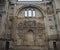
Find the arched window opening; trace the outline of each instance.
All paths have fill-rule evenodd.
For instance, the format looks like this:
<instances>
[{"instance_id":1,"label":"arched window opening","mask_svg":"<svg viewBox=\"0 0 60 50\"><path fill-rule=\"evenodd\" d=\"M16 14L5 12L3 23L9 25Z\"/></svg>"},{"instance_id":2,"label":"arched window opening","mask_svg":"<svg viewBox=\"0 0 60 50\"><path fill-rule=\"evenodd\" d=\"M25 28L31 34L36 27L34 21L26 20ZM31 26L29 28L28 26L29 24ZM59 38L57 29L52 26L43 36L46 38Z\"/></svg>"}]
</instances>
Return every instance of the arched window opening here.
<instances>
[{"instance_id":1,"label":"arched window opening","mask_svg":"<svg viewBox=\"0 0 60 50\"><path fill-rule=\"evenodd\" d=\"M28 10L28 16L31 17L32 15L32 10Z\"/></svg>"}]
</instances>

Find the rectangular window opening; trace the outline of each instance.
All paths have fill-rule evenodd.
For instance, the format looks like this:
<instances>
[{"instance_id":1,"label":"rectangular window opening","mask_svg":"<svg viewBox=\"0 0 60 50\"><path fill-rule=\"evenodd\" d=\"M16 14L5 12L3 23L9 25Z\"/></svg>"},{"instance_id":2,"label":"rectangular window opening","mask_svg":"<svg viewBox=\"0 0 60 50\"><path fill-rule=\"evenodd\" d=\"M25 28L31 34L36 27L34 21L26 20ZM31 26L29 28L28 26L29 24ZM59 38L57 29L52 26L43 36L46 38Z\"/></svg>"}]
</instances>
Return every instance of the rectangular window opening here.
<instances>
[{"instance_id":1,"label":"rectangular window opening","mask_svg":"<svg viewBox=\"0 0 60 50\"><path fill-rule=\"evenodd\" d=\"M27 11L25 11L25 15L27 18Z\"/></svg>"},{"instance_id":2,"label":"rectangular window opening","mask_svg":"<svg viewBox=\"0 0 60 50\"><path fill-rule=\"evenodd\" d=\"M32 11L30 10L28 10L28 16L31 17L32 15Z\"/></svg>"},{"instance_id":3,"label":"rectangular window opening","mask_svg":"<svg viewBox=\"0 0 60 50\"><path fill-rule=\"evenodd\" d=\"M35 11L33 11L33 17L35 17Z\"/></svg>"}]
</instances>

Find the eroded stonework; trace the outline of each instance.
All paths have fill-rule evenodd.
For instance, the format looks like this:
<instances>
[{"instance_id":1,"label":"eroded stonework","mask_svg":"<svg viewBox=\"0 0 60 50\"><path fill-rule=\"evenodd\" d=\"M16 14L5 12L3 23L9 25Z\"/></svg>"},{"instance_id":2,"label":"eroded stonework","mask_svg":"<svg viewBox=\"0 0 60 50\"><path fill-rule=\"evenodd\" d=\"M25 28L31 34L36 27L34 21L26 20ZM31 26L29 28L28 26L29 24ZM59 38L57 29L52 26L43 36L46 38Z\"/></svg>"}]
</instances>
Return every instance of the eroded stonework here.
<instances>
[{"instance_id":1,"label":"eroded stonework","mask_svg":"<svg viewBox=\"0 0 60 50\"><path fill-rule=\"evenodd\" d=\"M57 48L60 46L58 44L60 43L56 41L59 41L56 39L58 38L57 35L57 27L56 29L57 25L56 27L55 11L53 4L53 1L48 1L44 2L46 1L38 2L24 2L12 1L14 0L8 1L6 0L6 4L5 9L7 11L3 11L3 13L1 13L3 17L2 18L2 24L1 28L2 26L1 37L2 41L0 41L0 46L1 50L3 47L5 50L9 49L16 50L52 50L56 49L57 50ZM57 42L57 47L54 46L56 46L56 42ZM5 43L4 44L4 45L1 44Z\"/></svg>"}]
</instances>

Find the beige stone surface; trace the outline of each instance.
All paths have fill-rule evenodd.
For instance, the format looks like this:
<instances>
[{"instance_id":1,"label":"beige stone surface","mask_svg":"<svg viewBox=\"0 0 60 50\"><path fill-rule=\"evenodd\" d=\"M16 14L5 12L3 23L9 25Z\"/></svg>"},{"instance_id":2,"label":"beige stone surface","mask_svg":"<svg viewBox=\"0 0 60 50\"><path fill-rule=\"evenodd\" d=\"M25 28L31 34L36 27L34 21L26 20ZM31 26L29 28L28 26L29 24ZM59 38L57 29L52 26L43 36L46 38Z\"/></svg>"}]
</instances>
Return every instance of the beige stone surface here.
<instances>
[{"instance_id":1,"label":"beige stone surface","mask_svg":"<svg viewBox=\"0 0 60 50\"><path fill-rule=\"evenodd\" d=\"M52 49L53 50L54 48L53 42L56 42L56 45L59 50L60 48L60 8L59 4L60 6L59 0L56 0L52 1L52 4L50 1L47 3L43 1L41 2L36 3L38 2L32 2L34 3L30 2L18 2L15 0L10 0L10 2L6 0L6 2L4 6L3 6L0 4L1 5L0 8L3 8L3 10L0 9L0 12L2 11L4 13L0 13L1 14L2 15L1 24L1 28L3 29L0 29L1 30L0 33L0 40L3 42L0 42L0 48L5 48L2 46L4 46L6 41L9 41L10 43L9 48L12 48L16 50L20 49L22 50L26 49L24 50L30 50L28 49L32 50L30 49L37 50L47 50ZM34 10L35 12L35 16L29 17L30 16L25 17L25 10Z\"/></svg>"}]
</instances>

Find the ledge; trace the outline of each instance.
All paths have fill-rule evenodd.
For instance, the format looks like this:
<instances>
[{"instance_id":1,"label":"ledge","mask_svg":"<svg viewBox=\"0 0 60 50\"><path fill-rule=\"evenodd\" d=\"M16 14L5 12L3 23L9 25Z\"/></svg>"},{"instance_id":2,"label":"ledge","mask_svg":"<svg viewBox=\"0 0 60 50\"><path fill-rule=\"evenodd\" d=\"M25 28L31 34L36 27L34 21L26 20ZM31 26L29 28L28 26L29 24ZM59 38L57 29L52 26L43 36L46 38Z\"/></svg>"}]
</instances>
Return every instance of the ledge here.
<instances>
[{"instance_id":1,"label":"ledge","mask_svg":"<svg viewBox=\"0 0 60 50\"><path fill-rule=\"evenodd\" d=\"M10 39L6 38L0 38L0 41L13 41L12 37L11 39L9 38Z\"/></svg>"}]
</instances>

